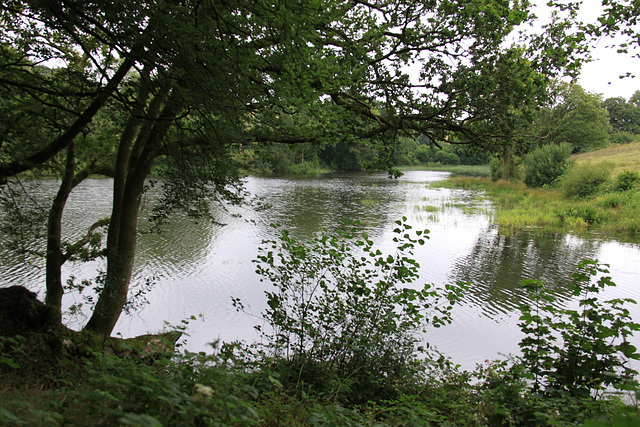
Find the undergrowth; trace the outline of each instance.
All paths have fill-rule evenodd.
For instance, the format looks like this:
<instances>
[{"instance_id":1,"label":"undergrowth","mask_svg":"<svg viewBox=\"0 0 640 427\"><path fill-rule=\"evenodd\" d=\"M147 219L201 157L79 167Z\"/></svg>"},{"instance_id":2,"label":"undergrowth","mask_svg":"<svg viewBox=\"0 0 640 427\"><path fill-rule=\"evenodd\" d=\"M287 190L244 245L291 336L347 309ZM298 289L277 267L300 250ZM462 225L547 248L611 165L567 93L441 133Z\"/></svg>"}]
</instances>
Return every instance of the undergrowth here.
<instances>
[{"instance_id":1,"label":"undergrowth","mask_svg":"<svg viewBox=\"0 0 640 427\"><path fill-rule=\"evenodd\" d=\"M584 197L571 197L565 194L559 189L549 187L543 188L528 188L521 182L500 181L492 182L488 179L463 177L454 178L431 185L444 187L483 190L495 206L494 220L504 230L514 230L525 227L539 227L555 231L567 231L577 233L592 231L611 234L623 240L637 240L640 235L640 192L632 174L621 174L615 179L604 183L600 182L594 191L591 186ZM588 180L589 185L594 181Z\"/></svg>"},{"instance_id":2,"label":"undergrowth","mask_svg":"<svg viewBox=\"0 0 640 427\"><path fill-rule=\"evenodd\" d=\"M443 324L450 321L451 305L464 296L464 284L442 287L418 284L417 264L410 255L415 245L425 243L427 232L414 231L404 220L397 223L395 252L383 254L368 237L349 228L324 234L309 242L299 242L283 230L280 239L268 242L256 261L259 274L274 287L266 292L268 307L262 315L266 324L263 343L214 343L209 353L153 351L154 358L139 356L149 349L147 340L104 348L90 336L76 335L77 345L65 345L64 358L69 369L52 366L48 375L58 380L37 383L37 377L22 385L17 380L27 372L30 336L0 339L0 424L9 425L261 426L296 425L384 426L411 425L438 426L611 426L616 425L639 426L637 407L627 404L637 391L636 373L627 362L640 357L627 338L640 328L630 317L626 305L636 303L628 299L603 300L599 293L614 284L604 267L593 261L582 261L574 275L572 289L577 308L559 308L548 284L530 279L521 285L529 294L531 303L521 308L521 355L487 362L472 372L461 372L439 353L422 349L412 333L426 324Z\"/></svg>"}]
</instances>

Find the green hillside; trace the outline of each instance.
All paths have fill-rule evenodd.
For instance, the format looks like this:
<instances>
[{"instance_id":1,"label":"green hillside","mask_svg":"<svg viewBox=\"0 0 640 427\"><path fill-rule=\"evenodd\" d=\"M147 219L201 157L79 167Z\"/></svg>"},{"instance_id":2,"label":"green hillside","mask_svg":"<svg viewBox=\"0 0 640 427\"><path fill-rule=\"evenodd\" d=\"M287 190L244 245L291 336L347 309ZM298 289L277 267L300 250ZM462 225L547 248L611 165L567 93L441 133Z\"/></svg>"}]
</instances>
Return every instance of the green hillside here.
<instances>
[{"instance_id":1,"label":"green hillside","mask_svg":"<svg viewBox=\"0 0 640 427\"><path fill-rule=\"evenodd\" d=\"M640 171L640 142L636 142L629 144L613 145L609 147L595 151L579 154L571 157L579 164L588 163L598 163L602 161L606 161L614 163L615 167L613 175L616 175L623 170L636 170Z\"/></svg>"}]
</instances>

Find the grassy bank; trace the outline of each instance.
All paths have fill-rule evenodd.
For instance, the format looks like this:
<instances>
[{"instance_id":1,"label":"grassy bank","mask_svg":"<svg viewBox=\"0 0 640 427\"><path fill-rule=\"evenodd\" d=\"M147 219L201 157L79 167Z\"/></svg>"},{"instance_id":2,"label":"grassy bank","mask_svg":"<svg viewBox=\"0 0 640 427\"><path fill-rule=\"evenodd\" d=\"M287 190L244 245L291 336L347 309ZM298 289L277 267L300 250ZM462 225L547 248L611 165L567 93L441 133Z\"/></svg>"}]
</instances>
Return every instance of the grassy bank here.
<instances>
[{"instance_id":1,"label":"grassy bank","mask_svg":"<svg viewBox=\"0 0 640 427\"><path fill-rule=\"evenodd\" d=\"M493 182L487 178L455 177L446 181L433 184L442 187L484 190L486 194L493 202L496 209L494 220L502 229L509 230L526 227L538 227L555 231L582 233L589 231L611 234L624 240L637 240L640 236L640 194L637 190L625 191L604 191L585 199L575 199L564 196L560 191L551 189L535 189L527 188L524 183L503 181Z\"/></svg>"},{"instance_id":2,"label":"grassy bank","mask_svg":"<svg viewBox=\"0 0 640 427\"><path fill-rule=\"evenodd\" d=\"M489 176L489 165L446 165L434 164L432 165L401 166L397 168L401 171L423 170L444 171L448 171L453 173L453 175L486 177Z\"/></svg>"},{"instance_id":3,"label":"grassy bank","mask_svg":"<svg viewBox=\"0 0 640 427\"><path fill-rule=\"evenodd\" d=\"M612 235L622 240L637 241L640 237L640 143L610 146L604 149L572 156L573 167L551 187L539 188L528 188L523 182L498 180L494 182L487 178L454 177L446 181L433 184L436 186L482 190L493 202L496 209L494 220L502 230L510 231L525 227L536 227L548 230L577 233L594 232Z\"/></svg>"},{"instance_id":4,"label":"grassy bank","mask_svg":"<svg viewBox=\"0 0 640 427\"><path fill-rule=\"evenodd\" d=\"M633 170L640 171L640 143L636 142L637 143L613 145L604 149L572 156L577 165L588 163L594 163L606 161L614 164L613 176L624 170Z\"/></svg>"}]
</instances>

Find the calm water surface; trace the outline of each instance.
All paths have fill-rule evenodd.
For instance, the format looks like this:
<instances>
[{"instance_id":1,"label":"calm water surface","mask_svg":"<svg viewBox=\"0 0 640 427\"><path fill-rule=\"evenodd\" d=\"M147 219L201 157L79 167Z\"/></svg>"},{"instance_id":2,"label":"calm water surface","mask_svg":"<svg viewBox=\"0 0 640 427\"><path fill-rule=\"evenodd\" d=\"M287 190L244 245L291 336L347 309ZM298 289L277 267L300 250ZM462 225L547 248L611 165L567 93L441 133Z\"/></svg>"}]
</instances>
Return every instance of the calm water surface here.
<instances>
[{"instance_id":1,"label":"calm water surface","mask_svg":"<svg viewBox=\"0 0 640 427\"><path fill-rule=\"evenodd\" d=\"M519 287L522 278L535 278L551 282L567 305L566 287L577 262L583 258L595 258L610 265L611 274L618 287L608 292L606 297L628 297L640 300L640 245L619 242L598 236L582 237L531 230L512 234L502 233L492 221L492 208L479 191L430 188L429 183L446 178L447 172L410 171L398 180L389 180L386 174L331 174L312 179L246 178L246 189L262 201L261 209L233 206L215 211L215 223L178 216L167 225L162 234L149 233L149 224L142 220L133 290L138 291L149 281L154 286L144 294L149 303L140 310L120 319L115 330L126 337L161 330L165 321L175 325L192 316L199 318L190 322L186 347L192 351L207 350L209 341L257 340L253 325L261 323L259 315L265 306L264 291L267 285L260 282L253 263L262 242L277 235L270 224L277 221L298 239L308 239L323 228L331 229L357 219L377 244L391 251L394 221L405 215L412 226L430 229L430 241L415 250L422 282L440 284L462 281L471 282L471 288L464 302L454 309L454 322L450 326L428 330L425 339L465 368L472 369L476 364L499 355L517 352L520 335L517 325L519 305L528 302ZM80 186L69 201L65 219L69 236L79 237L95 220L109 215L112 180L88 180ZM42 260L21 258L3 249L0 260L3 270L0 287L19 283L43 295L44 270ZM104 265L100 262L65 266L64 275L78 280L94 278ZM41 198L54 193L56 182L41 182L38 191ZM241 298L250 313L237 313L231 304L231 297ZM66 318L71 327L80 327L85 320L80 315ZM66 307L82 301L77 294L64 296ZM631 309L636 321L640 322L640 307ZM147 208L153 204L154 192L147 194ZM640 346L640 336L634 340Z\"/></svg>"}]
</instances>

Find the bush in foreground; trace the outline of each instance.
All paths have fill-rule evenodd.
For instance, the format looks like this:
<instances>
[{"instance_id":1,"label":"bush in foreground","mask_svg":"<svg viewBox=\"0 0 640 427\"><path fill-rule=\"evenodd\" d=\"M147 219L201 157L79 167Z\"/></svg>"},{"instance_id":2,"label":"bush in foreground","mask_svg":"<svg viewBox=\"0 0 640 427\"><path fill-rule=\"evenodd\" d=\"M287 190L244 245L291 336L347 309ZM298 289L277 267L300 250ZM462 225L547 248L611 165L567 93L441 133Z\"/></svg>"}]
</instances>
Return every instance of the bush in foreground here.
<instances>
[{"instance_id":1,"label":"bush in foreground","mask_svg":"<svg viewBox=\"0 0 640 427\"><path fill-rule=\"evenodd\" d=\"M383 256L366 235L354 240L352 231L325 234L308 243L299 243L286 233L262 252L257 262L260 274L275 285L267 294L269 307L263 316L272 329L263 331L267 345L224 344L211 354L187 352L150 361L124 354L85 349L75 371L58 371L57 387L44 391L36 387L9 390L0 386L0 423L11 425L122 425L150 426L289 425L441 425L488 426L639 425L637 414L607 390L637 392L636 374L625 361L640 357L627 338L640 327L632 321L624 305L633 302L626 299L600 300L599 293L614 283L596 261L582 261L574 278L573 292L579 309L561 309L544 283L532 280L523 283L531 302L523 306L520 326L525 336L521 342L522 356L487 363L471 373L458 371L445 360L422 351L412 332L426 321L437 324L449 321L450 302L459 299L458 287L438 291L412 285L417 278L417 265L409 255L426 233L412 233L409 224L398 222L395 254ZM0 341L0 362L18 377L22 368L14 359L22 353L12 348L29 340ZM440 296L444 306L436 305L434 297Z\"/></svg>"},{"instance_id":2,"label":"bush in foreground","mask_svg":"<svg viewBox=\"0 0 640 427\"><path fill-rule=\"evenodd\" d=\"M429 324L438 326L451 322L450 309L462 296L465 284L447 285L440 289L432 285L417 285L419 264L411 257L415 244L425 244L428 231L414 231L404 218L396 223L394 242L397 246L393 254L383 254L365 233L358 233L355 227L346 227L334 233L327 233L309 242L298 242L284 229L279 241L273 241L261 251L257 261L257 273L274 286L266 292L268 308L263 314L268 326L258 328L266 343L264 353L279 360L282 367L289 371L287 381L309 383L315 378L335 378L334 390L329 391L345 402L362 403L371 400L396 398L400 386L421 377L421 362L416 355L417 339L415 332Z\"/></svg>"}]
</instances>

